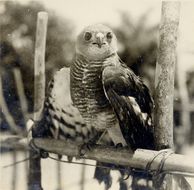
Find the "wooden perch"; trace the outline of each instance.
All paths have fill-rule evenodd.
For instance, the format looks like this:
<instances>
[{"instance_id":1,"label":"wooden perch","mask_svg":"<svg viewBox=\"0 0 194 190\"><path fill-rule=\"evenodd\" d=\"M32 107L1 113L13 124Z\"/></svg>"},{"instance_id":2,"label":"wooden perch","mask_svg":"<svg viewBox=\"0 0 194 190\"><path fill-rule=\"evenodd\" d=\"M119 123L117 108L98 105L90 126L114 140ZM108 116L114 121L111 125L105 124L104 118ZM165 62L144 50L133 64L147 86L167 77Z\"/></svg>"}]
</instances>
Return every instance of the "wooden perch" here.
<instances>
[{"instance_id":1,"label":"wooden perch","mask_svg":"<svg viewBox=\"0 0 194 190\"><path fill-rule=\"evenodd\" d=\"M94 160L103 162L108 163L117 164L125 166L129 166L133 168L141 169L145 169L148 162L150 162L160 151L147 150L143 149L138 149L133 153L129 151L129 150L125 148L105 147L101 145L97 145L92 148L92 151L86 151L85 155L81 158ZM34 138L34 143L37 147L46 151L52 153L80 158L80 145L82 145L69 140L68 141L52 139L48 139ZM193 159L187 156L179 154L174 153L167 158L163 167L163 171L170 172L179 172L184 174L185 172L194 174L194 164ZM9 139L9 143L5 140L6 138L1 139L1 145L8 144L11 146L17 144L14 148L19 148L23 146L24 148L28 148L28 141L24 139L20 139L16 144L16 136L11 136L7 139ZM157 156L157 157L153 162L150 169L155 170L157 169L165 153L165 152ZM3 143L4 140L6 143ZM10 140L13 139L13 141Z\"/></svg>"},{"instance_id":2,"label":"wooden perch","mask_svg":"<svg viewBox=\"0 0 194 190\"><path fill-rule=\"evenodd\" d=\"M134 154L127 149L121 148L120 149L112 147L105 147L97 145L92 148L91 152L87 150L83 158L90 159L102 162L122 165L140 169L145 169L148 162L149 162L160 152L158 151L140 149L136 150ZM36 146L46 151L62 155L72 156L79 157L80 146L74 142L70 141L59 140L51 139L41 139L35 138L34 142ZM193 160L189 157L183 155L177 154L172 154L167 159L164 166L163 171L172 171L183 172L194 173L194 164ZM150 169L155 170L157 169L164 154L160 154L153 162Z\"/></svg>"}]
</instances>

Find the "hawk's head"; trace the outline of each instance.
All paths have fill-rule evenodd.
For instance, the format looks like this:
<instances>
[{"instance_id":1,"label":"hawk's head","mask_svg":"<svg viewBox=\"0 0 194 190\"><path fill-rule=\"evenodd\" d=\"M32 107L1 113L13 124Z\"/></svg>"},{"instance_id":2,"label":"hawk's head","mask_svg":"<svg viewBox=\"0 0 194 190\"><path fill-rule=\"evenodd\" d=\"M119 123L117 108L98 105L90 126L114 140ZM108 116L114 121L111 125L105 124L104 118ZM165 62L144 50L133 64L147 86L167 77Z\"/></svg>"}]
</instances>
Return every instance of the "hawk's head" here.
<instances>
[{"instance_id":1,"label":"hawk's head","mask_svg":"<svg viewBox=\"0 0 194 190\"><path fill-rule=\"evenodd\" d=\"M92 25L85 28L78 36L76 44L76 53L82 54L82 55L91 60L97 60L104 59L117 52L117 40L115 35L111 29L101 24L95 24L97 25Z\"/></svg>"}]
</instances>

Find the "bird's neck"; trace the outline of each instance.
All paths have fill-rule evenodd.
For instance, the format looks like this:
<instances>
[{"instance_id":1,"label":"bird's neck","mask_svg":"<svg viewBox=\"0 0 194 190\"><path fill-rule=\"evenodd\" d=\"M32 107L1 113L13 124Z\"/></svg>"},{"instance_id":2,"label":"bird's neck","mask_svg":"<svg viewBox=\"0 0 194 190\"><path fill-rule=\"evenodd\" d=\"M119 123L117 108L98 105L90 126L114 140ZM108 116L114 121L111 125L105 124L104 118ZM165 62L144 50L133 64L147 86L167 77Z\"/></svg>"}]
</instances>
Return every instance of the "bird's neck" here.
<instances>
[{"instance_id":1,"label":"bird's neck","mask_svg":"<svg viewBox=\"0 0 194 190\"><path fill-rule=\"evenodd\" d=\"M118 57L117 53L113 53L102 59L90 59L86 56L82 54L78 53L76 54L76 58L79 58L77 59L81 58L81 59L86 61L87 62L103 62L110 58L117 57Z\"/></svg>"}]
</instances>

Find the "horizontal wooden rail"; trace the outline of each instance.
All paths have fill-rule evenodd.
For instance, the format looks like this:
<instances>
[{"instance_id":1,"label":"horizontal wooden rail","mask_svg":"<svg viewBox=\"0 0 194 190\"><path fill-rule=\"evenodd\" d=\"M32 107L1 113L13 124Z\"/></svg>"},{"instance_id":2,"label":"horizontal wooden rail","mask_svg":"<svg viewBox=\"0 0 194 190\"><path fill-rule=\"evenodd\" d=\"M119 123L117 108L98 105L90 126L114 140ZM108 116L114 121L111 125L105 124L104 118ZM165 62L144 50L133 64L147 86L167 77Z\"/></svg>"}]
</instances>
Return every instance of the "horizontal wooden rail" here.
<instances>
[{"instance_id":1,"label":"horizontal wooden rail","mask_svg":"<svg viewBox=\"0 0 194 190\"><path fill-rule=\"evenodd\" d=\"M128 149L124 148L105 147L101 145L95 145L91 151L87 150L86 151L83 157L80 157L80 148L81 144L77 144L72 141L68 141L52 139L44 139L36 138L32 140L37 147L46 151L52 153L69 156L73 156L79 158L89 159L107 163L117 164L125 166L129 166L133 168L141 169L145 169L148 163L153 159L150 169L153 170L157 170L158 166L159 166L164 155L169 153L164 152L149 150L141 149L137 149L134 153L129 151ZM166 160L162 171L171 173L175 172L184 173L194 173L194 164L193 159L188 156L172 153ZM25 138L17 141L16 137L12 136L6 140L1 138L1 146L6 145L12 146L12 145L16 148L23 146L24 148L28 148L28 142ZM11 138L13 140L13 144L12 142ZM153 160L154 156L156 158Z\"/></svg>"}]
</instances>

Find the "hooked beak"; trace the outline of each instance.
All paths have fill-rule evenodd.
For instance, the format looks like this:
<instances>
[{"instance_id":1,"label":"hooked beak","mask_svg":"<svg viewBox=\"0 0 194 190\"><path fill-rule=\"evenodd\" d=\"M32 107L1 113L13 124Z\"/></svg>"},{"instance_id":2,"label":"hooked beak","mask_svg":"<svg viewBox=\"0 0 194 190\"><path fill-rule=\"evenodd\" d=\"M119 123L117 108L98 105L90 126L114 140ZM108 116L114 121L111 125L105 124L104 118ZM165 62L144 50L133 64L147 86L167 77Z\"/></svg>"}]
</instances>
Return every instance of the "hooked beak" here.
<instances>
[{"instance_id":1,"label":"hooked beak","mask_svg":"<svg viewBox=\"0 0 194 190\"><path fill-rule=\"evenodd\" d=\"M100 33L97 33L96 36L97 40L97 44L100 49L104 43L105 45L104 40L104 34Z\"/></svg>"}]
</instances>

